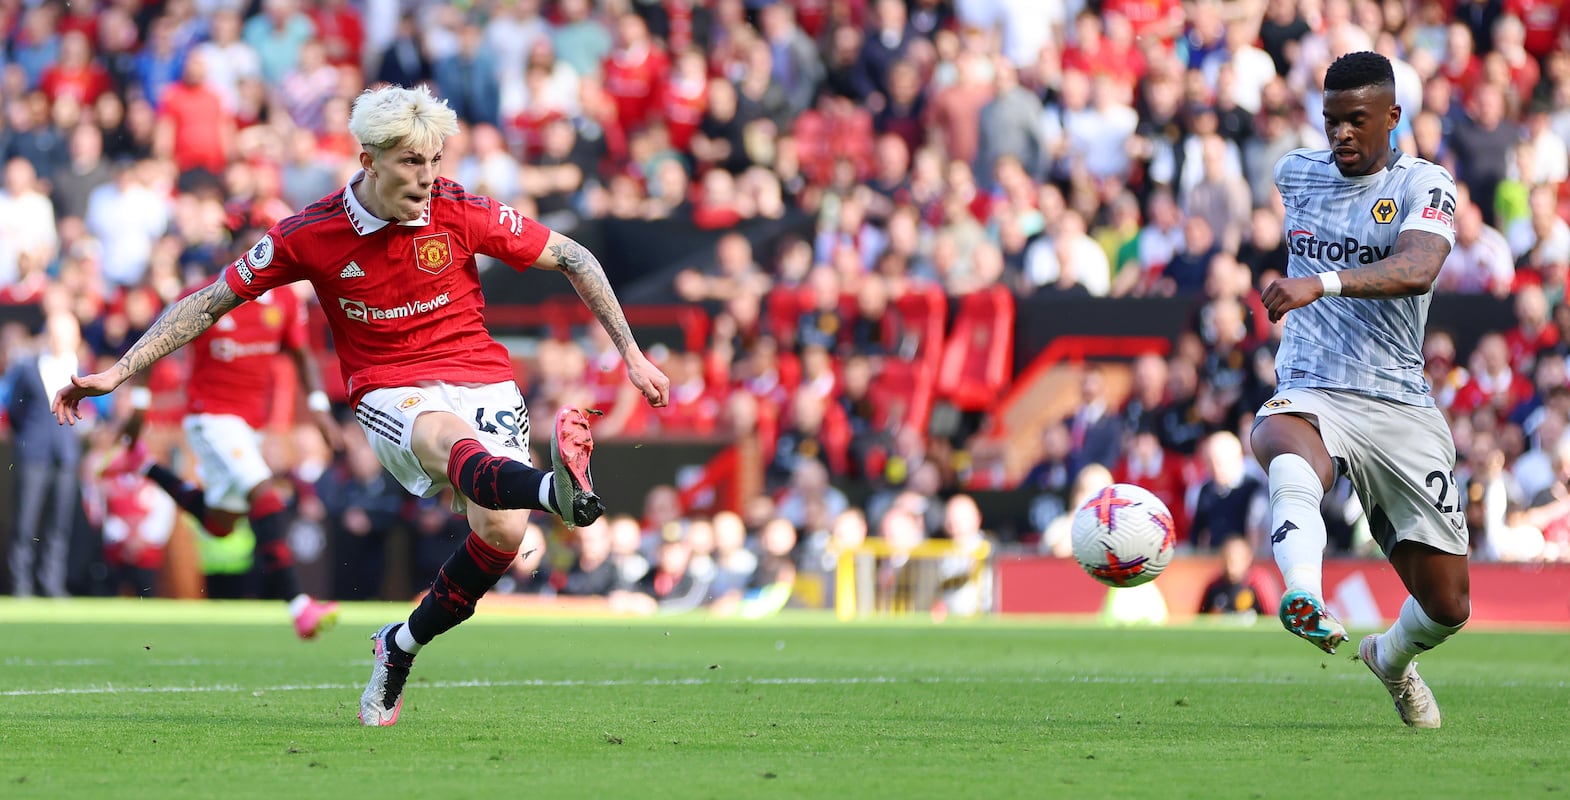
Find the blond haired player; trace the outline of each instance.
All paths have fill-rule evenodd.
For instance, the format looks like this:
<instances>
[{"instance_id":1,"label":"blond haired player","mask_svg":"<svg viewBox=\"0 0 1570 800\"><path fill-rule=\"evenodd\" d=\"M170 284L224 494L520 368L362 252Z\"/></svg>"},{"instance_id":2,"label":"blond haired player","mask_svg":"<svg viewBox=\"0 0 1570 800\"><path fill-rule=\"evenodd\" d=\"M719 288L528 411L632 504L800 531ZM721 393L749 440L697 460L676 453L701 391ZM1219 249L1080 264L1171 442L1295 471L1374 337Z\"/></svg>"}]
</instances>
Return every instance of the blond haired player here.
<instances>
[{"instance_id":1,"label":"blond haired player","mask_svg":"<svg viewBox=\"0 0 1570 800\"><path fill-rule=\"evenodd\" d=\"M562 271L621 351L628 378L654 407L667 405L670 381L640 350L598 260L577 242L542 226L495 199L470 194L453 181L438 176L444 140L458 131L455 113L426 89L391 86L363 92L353 106L348 128L361 145L360 169L344 187L278 223L210 286L175 303L115 365L103 372L76 379L56 396L55 411L62 423L76 420L81 399L112 391L129 377L201 334L231 310L271 289L300 280L310 281L327 315L355 412L383 465L415 495L432 496L451 484L457 491L473 531L445 564L424 599L405 622L387 624L374 635L373 674L361 698L359 716L364 725L395 724L414 655L435 637L471 617L478 599L507 571L525 534L529 508L559 514L568 525L588 525L604 512L588 473L592 441L584 412L565 408L555 417L549 473L530 466L528 416L505 348L486 331L476 255L489 255L518 269L538 267Z\"/></svg>"}]
</instances>

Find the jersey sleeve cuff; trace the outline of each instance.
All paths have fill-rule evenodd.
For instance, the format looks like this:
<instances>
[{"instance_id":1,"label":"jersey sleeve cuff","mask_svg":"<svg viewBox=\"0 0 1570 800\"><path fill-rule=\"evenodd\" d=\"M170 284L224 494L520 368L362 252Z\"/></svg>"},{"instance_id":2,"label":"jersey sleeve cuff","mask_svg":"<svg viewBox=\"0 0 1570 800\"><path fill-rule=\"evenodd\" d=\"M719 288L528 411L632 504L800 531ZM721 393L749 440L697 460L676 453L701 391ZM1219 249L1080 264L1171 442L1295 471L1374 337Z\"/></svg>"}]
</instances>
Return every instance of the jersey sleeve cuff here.
<instances>
[{"instance_id":1,"label":"jersey sleeve cuff","mask_svg":"<svg viewBox=\"0 0 1570 800\"><path fill-rule=\"evenodd\" d=\"M526 219L522 235L528 241L520 247L520 263L513 267L518 271L523 271L534 265L544 252L551 233L551 229L533 219Z\"/></svg>"}]
</instances>

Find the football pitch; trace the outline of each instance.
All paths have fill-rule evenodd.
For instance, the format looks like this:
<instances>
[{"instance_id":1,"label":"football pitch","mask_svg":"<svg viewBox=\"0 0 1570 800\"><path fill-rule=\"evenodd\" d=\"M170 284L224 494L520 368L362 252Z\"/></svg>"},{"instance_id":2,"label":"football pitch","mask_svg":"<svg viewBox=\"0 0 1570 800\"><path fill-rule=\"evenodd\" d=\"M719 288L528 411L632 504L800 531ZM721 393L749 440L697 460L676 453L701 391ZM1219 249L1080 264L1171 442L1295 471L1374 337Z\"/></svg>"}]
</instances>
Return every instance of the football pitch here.
<instances>
[{"instance_id":1,"label":"football pitch","mask_svg":"<svg viewBox=\"0 0 1570 800\"><path fill-rule=\"evenodd\" d=\"M376 626L407 615L408 605L355 605L319 642L299 643L275 604L0 600L0 798L497 798L1044 798L1564 797L1570 786L1570 635L1467 631L1421 662L1445 715L1442 730L1414 732L1401 725L1384 690L1362 665L1343 655L1324 656L1265 620L1248 629L1207 625L1153 629L1108 629L1081 622L1008 619L839 623L815 614L744 623L693 618L615 619L536 618L483 613L420 654L397 727L365 730L354 719Z\"/></svg>"}]
</instances>

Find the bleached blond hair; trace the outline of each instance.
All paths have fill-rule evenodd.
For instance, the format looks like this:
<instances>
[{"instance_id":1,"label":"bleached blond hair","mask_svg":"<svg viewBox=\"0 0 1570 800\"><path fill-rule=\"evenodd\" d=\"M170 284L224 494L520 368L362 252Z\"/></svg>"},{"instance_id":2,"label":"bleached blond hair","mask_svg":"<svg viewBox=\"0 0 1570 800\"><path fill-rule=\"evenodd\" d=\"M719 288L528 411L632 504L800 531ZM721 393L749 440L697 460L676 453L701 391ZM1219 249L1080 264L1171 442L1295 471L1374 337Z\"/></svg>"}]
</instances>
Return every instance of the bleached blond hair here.
<instances>
[{"instance_id":1,"label":"bleached blond hair","mask_svg":"<svg viewBox=\"0 0 1570 800\"><path fill-rule=\"evenodd\" d=\"M349 131L373 157L396 148L407 147L424 152L440 149L445 138L459 132L456 114L444 100L438 98L425 86L410 88L389 85L361 93L354 102L349 121Z\"/></svg>"}]
</instances>

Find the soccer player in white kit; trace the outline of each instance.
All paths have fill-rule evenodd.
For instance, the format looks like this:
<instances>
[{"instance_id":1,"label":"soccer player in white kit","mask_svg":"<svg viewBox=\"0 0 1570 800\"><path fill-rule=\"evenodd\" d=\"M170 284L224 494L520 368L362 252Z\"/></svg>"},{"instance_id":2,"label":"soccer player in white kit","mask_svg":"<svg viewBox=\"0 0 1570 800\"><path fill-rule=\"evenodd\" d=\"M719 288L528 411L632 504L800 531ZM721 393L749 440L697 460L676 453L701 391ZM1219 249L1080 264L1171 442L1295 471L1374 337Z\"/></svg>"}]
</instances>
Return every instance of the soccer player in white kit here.
<instances>
[{"instance_id":1,"label":"soccer player in white kit","mask_svg":"<svg viewBox=\"0 0 1570 800\"><path fill-rule=\"evenodd\" d=\"M1273 553L1287 585L1279 613L1285 628L1331 654L1348 637L1345 629L1325 607L1321 565L1327 537L1319 503L1338 471L1349 478L1362 502L1373 535L1410 594L1389 630L1362 640L1358 655L1386 686L1404 723L1412 727L1439 728L1440 712L1412 659L1458 632L1469 617L1468 537L1453 469L1456 455L1448 425L1428 393L1421 348L1433 284L1454 242L1455 182L1444 168L1390 148L1390 134L1400 120L1391 65L1385 57L1366 51L1342 55L1326 71L1323 114L1330 150L1294 150L1277 163L1274 176L1286 207L1288 274L1267 287L1261 297L1273 320L1287 320L1277 360L1278 393L1259 410L1251 438L1256 456L1269 475Z\"/></svg>"}]
</instances>

